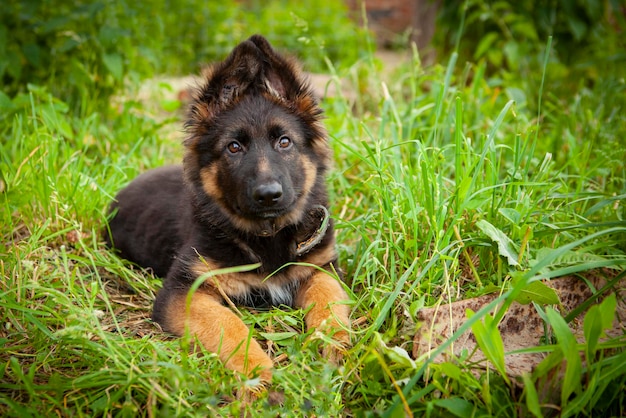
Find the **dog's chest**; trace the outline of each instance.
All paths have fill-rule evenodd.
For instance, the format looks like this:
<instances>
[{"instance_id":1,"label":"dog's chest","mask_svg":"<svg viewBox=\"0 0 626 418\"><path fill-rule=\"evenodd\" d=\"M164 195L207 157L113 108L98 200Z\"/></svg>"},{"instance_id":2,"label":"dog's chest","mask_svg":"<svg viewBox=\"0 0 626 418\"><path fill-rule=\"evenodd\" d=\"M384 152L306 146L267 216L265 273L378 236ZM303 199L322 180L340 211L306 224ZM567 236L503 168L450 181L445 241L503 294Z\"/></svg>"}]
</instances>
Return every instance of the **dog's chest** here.
<instances>
[{"instance_id":1,"label":"dog's chest","mask_svg":"<svg viewBox=\"0 0 626 418\"><path fill-rule=\"evenodd\" d=\"M273 283L271 277L260 286L250 286L245 293L233 297L232 300L236 305L265 309L282 305L293 307L294 303L295 295L299 286L299 281L296 280L284 283Z\"/></svg>"}]
</instances>

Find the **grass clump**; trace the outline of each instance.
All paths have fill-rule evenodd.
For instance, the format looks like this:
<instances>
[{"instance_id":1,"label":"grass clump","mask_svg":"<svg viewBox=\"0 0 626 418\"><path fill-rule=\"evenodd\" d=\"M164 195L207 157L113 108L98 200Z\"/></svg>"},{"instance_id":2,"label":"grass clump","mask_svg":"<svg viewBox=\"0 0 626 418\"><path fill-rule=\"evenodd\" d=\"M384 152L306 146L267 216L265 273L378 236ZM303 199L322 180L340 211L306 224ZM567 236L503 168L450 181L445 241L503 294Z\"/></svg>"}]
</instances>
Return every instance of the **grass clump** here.
<instances>
[{"instance_id":1,"label":"grass clump","mask_svg":"<svg viewBox=\"0 0 626 418\"><path fill-rule=\"evenodd\" d=\"M274 309L269 312L242 311L243 319L278 361L273 388L251 403L236 397L243 383L208 352L189 354L189 339L170 339L149 321L152 301L160 280L119 260L105 249L100 236L107 206L116 192L143 170L181 160L180 113L158 109L135 99L112 105L89 96L95 87L88 85L77 109L63 92L73 89L58 75L53 89L45 78L0 95L0 275L0 416L237 416L245 411L256 416L460 416L623 415L626 407L625 338L600 339L621 300L607 299L584 315L585 343L577 343L566 324L570 320L549 307L543 308L549 339L538 349L547 353L546 360L531 374L516 380L500 372L504 354L498 349L496 325L509 304L539 279L601 270L609 278L623 279L626 262L626 168L626 87L620 66L595 67L604 76L587 80L565 94L551 88L558 80L551 78L552 48L544 44L542 60L528 73L509 84L484 61L463 63L455 52L431 67L423 67L417 53L385 77L373 52L350 52L365 57L352 65L334 66L335 38L325 38L320 21L304 18L294 27L274 30L297 44L303 27L319 32L303 51L329 56L331 78L352 93L327 97L323 103L336 157L329 183L347 289L353 299L354 345L338 370L318 355L324 341L303 331L303 312ZM410 356L418 309L492 292L501 296L462 325L492 343L491 369L477 373L476 365L461 358L438 364ZM288 12L253 7L271 29L270 17ZM233 45L239 40L225 31L214 35ZM564 361L562 385L551 386ZM223 6L225 15L236 16L239 11ZM185 58L167 65L186 67ZM193 36L193 41L206 46L211 42ZM333 33L349 32L347 24ZM455 342L451 338L439 350Z\"/></svg>"}]
</instances>

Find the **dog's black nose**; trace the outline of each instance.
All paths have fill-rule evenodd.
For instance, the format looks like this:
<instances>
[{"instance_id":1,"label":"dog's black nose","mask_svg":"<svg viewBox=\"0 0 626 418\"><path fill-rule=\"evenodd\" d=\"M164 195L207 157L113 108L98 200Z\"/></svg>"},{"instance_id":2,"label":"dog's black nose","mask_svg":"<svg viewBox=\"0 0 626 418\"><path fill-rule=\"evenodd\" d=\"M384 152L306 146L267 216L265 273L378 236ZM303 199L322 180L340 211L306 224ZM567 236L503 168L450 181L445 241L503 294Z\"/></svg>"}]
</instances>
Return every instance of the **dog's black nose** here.
<instances>
[{"instance_id":1,"label":"dog's black nose","mask_svg":"<svg viewBox=\"0 0 626 418\"><path fill-rule=\"evenodd\" d=\"M279 202L283 194L282 187L280 183L274 181L270 183L259 185L253 192L253 199L257 201L260 204L267 207L272 206Z\"/></svg>"}]
</instances>

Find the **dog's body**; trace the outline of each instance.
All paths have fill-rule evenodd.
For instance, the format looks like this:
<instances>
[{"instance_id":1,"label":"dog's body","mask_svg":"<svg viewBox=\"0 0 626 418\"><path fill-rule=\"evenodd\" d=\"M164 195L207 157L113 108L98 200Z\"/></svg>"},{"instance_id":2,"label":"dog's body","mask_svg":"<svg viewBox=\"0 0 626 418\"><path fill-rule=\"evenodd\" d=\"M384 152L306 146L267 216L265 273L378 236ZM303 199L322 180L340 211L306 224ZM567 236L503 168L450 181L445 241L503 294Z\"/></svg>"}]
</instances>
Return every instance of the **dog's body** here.
<instances>
[{"instance_id":1,"label":"dog's body","mask_svg":"<svg viewBox=\"0 0 626 418\"><path fill-rule=\"evenodd\" d=\"M141 175L119 193L112 207L114 214L109 224L108 243L119 251L122 256L166 278L155 300L153 318L167 331L181 336L187 328L208 350L218 353L228 367L251 376L256 371L265 382L271 378L272 361L255 340L249 340L249 331L241 319L225 306L227 302L254 307L285 305L309 309L305 319L308 328L322 328L343 345L348 344L349 308L344 303L348 298L340 283L324 271L333 271L336 258L332 221L328 219L325 174L331 157L326 134L321 122L321 110L294 63L275 53L265 38L254 36L238 46L225 61L212 67L203 86L198 89L190 108L183 166L162 167ZM247 272L212 275L207 273L226 268L259 263L259 267ZM203 275L208 277L187 303L188 293L194 281Z\"/></svg>"}]
</instances>

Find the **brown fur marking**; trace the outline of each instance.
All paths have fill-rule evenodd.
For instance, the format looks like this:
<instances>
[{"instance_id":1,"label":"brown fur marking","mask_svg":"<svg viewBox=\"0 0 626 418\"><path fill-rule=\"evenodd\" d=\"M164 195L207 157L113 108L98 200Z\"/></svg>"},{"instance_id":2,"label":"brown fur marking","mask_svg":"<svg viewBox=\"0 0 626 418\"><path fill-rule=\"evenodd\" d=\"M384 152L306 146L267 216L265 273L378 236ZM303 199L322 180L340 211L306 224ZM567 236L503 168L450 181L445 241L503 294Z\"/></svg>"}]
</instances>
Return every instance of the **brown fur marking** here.
<instances>
[{"instance_id":1,"label":"brown fur marking","mask_svg":"<svg viewBox=\"0 0 626 418\"><path fill-rule=\"evenodd\" d=\"M333 338L345 346L349 345L349 334L345 328L349 328L350 324L349 316L350 312L349 306L343 303L349 299L346 293L338 281L326 273L318 270L302 286L296 296L296 306L303 308L312 307L305 317L305 321L308 329L315 328L325 332L334 332Z\"/></svg>"},{"instance_id":2,"label":"brown fur marking","mask_svg":"<svg viewBox=\"0 0 626 418\"><path fill-rule=\"evenodd\" d=\"M219 201L222 197L222 193L221 189L218 184L217 177L217 165L213 164L200 169L200 176L202 183L203 190L210 196L214 198Z\"/></svg>"},{"instance_id":3,"label":"brown fur marking","mask_svg":"<svg viewBox=\"0 0 626 418\"><path fill-rule=\"evenodd\" d=\"M179 335L184 335L186 329L209 351L217 353L220 359L229 368L249 376L258 373L262 381L269 382L272 374L271 369L273 365L272 360L262 349L256 340L250 337L250 331L239 317L228 308L222 305L219 297L201 290L194 293L189 307L186 306L187 294L182 294L171 298L167 310L167 327L173 332Z\"/></svg>"},{"instance_id":4,"label":"brown fur marking","mask_svg":"<svg viewBox=\"0 0 626 418\"><path fill-rule=\"evenodd\" d=\"M294 265L280 271L270 277L264 275L252 273L236 273L209 277L205 282L204 286L219 292L218 286L227 296L239 296L245 294L251 286L261 287L265 287L273 285L280 286L292 281L306 281L320 271L313 267L300 265ZM326 265L336 258L336 252L333 246L329 246L321 250L310 254L304 255L300 261L304 263L321 266ZM218 270L220 266L205 257L204 259L193 264L190 269L197 278L212 271ZM346 294L345 299L349 299Z\"/></svg>"}]
</instances>

